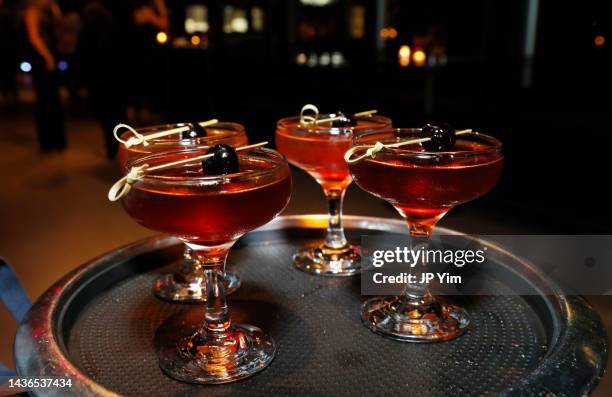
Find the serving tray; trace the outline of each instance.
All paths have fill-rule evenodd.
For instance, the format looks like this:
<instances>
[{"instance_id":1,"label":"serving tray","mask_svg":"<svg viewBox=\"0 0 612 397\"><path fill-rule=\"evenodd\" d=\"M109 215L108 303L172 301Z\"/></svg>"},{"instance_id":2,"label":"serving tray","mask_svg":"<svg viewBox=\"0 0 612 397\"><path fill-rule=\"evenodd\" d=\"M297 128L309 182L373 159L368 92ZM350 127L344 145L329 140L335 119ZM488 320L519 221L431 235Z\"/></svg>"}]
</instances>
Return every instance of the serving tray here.
<instances>
[{"instance_id":1,"label":"serving tray","mask_svg":"<svg viewBox=\"0 0 612 397\"><path fill-rule=\"evenodd\" d=\"M359 311L361 302L359 277L333 278L312 276L291 268L290 257L297 247L315 243L322 235L327 222L324 215L282 217L243 237L232 250L229 258L230 268L242 278L243 286L228 298L233 321L256 325L272 335L278 346L277 357L267 369L247 380L223 385L195 385L178 382L164 375L158 367L155 351L155 332L170 323L201 321L205 307L200 304L175 304L162 301L152 296L151 285L160 273L170 271L181 257L182 247L177 239L166 237L151 238L105 254L68 274L41 296L18 329L14 346L17 371L22 376L73 376L73 388L58 391L46 390L44 395L143 396L313 395L411 395L419 396L474 395L584 395L593 390L604 370L607 357L607 337L600 318L582 297L566 295L533 265L491 244L488 248L488 259L513 275L512 284L521 283L535 293L528 296L503 295L495 296L457 297L473 317L470 330L458 339L444 343L422 344L403 343L383 338L371 332L360 323ZM389 219L345 216L348 239L357 242L362 234L406 233L404 222ZM504 289L509 278L488 281ZM448 229L438 228L439 234L459 234Z\"/></svg>"}]
</instances>

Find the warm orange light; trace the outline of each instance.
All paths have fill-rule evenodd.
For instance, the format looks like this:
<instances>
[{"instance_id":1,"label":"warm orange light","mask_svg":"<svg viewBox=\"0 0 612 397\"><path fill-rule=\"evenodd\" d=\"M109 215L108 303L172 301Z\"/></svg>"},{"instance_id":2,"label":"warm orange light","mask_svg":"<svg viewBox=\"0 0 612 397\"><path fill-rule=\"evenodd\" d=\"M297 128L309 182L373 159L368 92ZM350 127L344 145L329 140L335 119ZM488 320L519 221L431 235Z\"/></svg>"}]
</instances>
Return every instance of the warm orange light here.
<instances>
[{"instance_id":1,"label":"warm orange light","mask_svg":"<svg viewBox=\"0 0 612 397\"><path fill-rule=\"evenodd\" d=\"M196 46L200 45L201 41L200 37L196 35L192 35L190 40L192 45L195 46Z\"/></svg>"},{"instance_id":2,"label":"warm orange light","mask_svg":"<svg viewBox=\"0 0 612 397\"><path fill-rule=\"evenodd\" d=\"M422 50L415 50L413 54L413 58L412 59L414 63L415 66L420 67L425 65L426 59L426 53Z\"/></svg>"},{"instance_id":3,"label":"warm orange light","mask_svg":"<svg viewBox=\"0 0 612 397\"><path fill-rule=\"evenodd\" d=\"M307 55L304 53L299 53L296 57L296 63L299 65L305 65L307 62Z\"/></svg>"},{"instance_id":4,"label":"warm orange light","mask_svg":"<svg viewBox=\"0 0 612 397\"><path fill-rule=\"evenodd\" d=\"M400 65L400 66L405 67L409 66L410 62L411 48L407 45L402 45L399 50L398 53L398 61Z\"/></svg>"},{"instance_id":5,"label":"warm orange light","mask_svg":"<svg viewBox=\"0 0 612 397\"><path fill-rule=\"evenodd\" d=\"M397 30L394 28L384 28L380 30L379 34L381 38L385 40L389 39L393 39L397 38L398 34Z\"/></svg>"},{"instance_id":6,"label":"warm orange light","mask_svg":"<svg viewBox=\"0 0 612 397\"><path fill-rule=\"evenodd\" d=\"M594 44L598 47L603 47L605 43L605 37L602 35L596 35L594 39Z\"/></svg>"},{"instance_id":7,"label":"warm orange light","mask_svg":"<svg viewBox=\"0 0 612 397\"><path fill-rule=\"evenodd\" d=\"M164 32L158 32L156 36L156 39L159 44L164 44L167 42L168 38L167 34Z\"/></svg>"}]
</instances>

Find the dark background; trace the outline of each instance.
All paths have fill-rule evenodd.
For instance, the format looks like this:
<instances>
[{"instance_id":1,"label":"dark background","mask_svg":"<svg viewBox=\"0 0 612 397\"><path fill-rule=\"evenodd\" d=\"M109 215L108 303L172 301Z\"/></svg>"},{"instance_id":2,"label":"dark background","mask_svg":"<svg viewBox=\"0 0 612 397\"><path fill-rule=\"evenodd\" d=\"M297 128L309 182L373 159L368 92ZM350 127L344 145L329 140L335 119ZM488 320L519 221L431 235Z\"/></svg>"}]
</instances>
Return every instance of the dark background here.
<instances>
[{"instance_id":1,"label":"dark background","mask_svg":"<svg viewBox=\"0 0 612 397\"><path fill-rule=\"evenodd\" d=\"M612 143L609 112L610 72L610 44L596 45L596 36L608 37L611 18L604 1L559 2L550 0L539 1L533 57L525 53L529 0L415 1L330 1L324 6L309 6L307 1L262 0L221 2L168 0L171 22L168 42L155 48L153 61L141 72L149 74L150 109L164 121L179 121L212 117L244 123L252 141L272 139L276 119L297 113L304 103L315 103L324 111L356 111L373 108L392 118L396 126L417 126L428 120L443 120L462 128L476 128L503 140L506 159L505 175L496 190L474 204L516 213L550 226L559 233L596 233L610 231L609 199L606 190L609 148ZM173 39L191 36L184 31L185 9L190 4L206 5L210 30L197 34L205 45L176 48ZM245 11L248 24L253 7L263 11L263 29L255 32L252 25L246 33L224 33L226 6ZM401 68L397 61L397 51L403 43L430 53L442 49L446 62ZM296 60L301 52L305 55L341 52L345 61L341 67L299 65ZM81 85L78 50L63 78L74 91ZM352 34L351 9L361 7L364 12L362 37ZM59 1L64 12L79 11L85 1L67 0ZM87 98L71 98L71 110L87 113ZM380 41L380 29L395 28L396 37ZM121 2L108 2L110 9L121 11ZM118 80L124 79L122 67L115 72Z\"/></svg>"},{"instance_id":2,"label":"dark background","mask_svg":"<svg viewBox=\"0 0 612 397\"><path fill-rule=\"evenodd\" d=\"M506 158L505 174L496 190L474 204L509 212L551 226L551 231L562 233L602 233L611 231L607 175L612 137L610 118L610 42L597 47L595 36L608 37L611 18L604 1L561 2L549 0L539 2L534 56L525 56L528 1L507 0L473 1L332 1L329 6L307 6L298 1L267 1L201 2L169 0L171 26L169 43L157 47L156 60L150 67L155 96L150 105L167 122L213 117L245 123L251 141L272 140L276 119L297 113L304 103L314 103L324 111L356 111L373 108L392 118L396 126L417 126L428 120L445 120L458 127L478 129L502 139ZM173 48L171 40L184 34L185 6L192 3L207 4L210 29L203 37L209 46L199 48ZM252 7L260 7L264 14L264 31L226 34L222 31L224 6L244 9L249 16ZM401 68L396 59L400 45L421 43L428 54L434 45L444 48L447 64ZM341 51L346 61L342 67L297 65L297 55ZM350 9L362 5L365 10L363 38L352 37L350 29ZM377 47L377 8L384 7L383 28L393 27L398 35ZM66 81L78 81L78 64L67 73ZM65 9L78 9L79 1L60 2ZM530 82L525 81L527 72L531 74Z\"/></svg>"}]
</instances>

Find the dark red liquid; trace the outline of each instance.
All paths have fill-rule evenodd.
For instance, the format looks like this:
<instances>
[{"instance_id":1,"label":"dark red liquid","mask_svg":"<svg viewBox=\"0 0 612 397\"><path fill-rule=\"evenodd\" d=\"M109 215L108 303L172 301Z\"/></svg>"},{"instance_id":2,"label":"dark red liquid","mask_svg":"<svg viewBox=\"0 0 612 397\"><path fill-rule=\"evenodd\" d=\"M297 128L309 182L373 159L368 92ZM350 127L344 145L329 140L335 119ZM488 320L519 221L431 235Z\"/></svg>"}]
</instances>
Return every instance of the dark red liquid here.
<instances>
[{"instance_id":1,"label":"dark red liquid","mask_svg":"<svg viewBox=\"0 0 612 397\"><path fill-rule=\"evenodd\" d=\"M348 129L336 128L334 133L330 123L324 123L312 127L310 132L300 125L298 119L293 123L281 121L276 130L276 143L278 150L285 154L290 163L308 172L326 189L343 189L350 184L351 180L350 174L343 155L350 147L354 133L375 128L381 128L390 126L390 121L384 117L359 120L357 126Z\"/></svg>"},{"instance_id":2,"label":"dark red liquid","mask_svg":"<svg viewBox=\"0 0 612 397\"><path fill-rule=\"evenodd\" d=\"M418 223L433 224L453 206L470 201L490 191L499 180L503 166L503 156L497 151L480 154L471 154L465 157L431 156L423 155L422 159L416 154L400 156L384 150L377 154L375 159L368 159L350 165L351 174L358 185L365 190L388 201L404 214L409 222ZM484 151L488 146L459 140L455 146L454 151ZM415 146L409 150L418 150Z\"/></svg>"},{"instance_id":3,"label":"dark red liquid","mask_svg":"<svg viewBox=\"0 0 612 397\"><path fill-rule=\"evenodd\" d=\"M136 182L129 193L123 199L123 205L128 214L144 227L176 236L188 241L205 245L217 245L236 239L245 233L269 222L283 210L289 200L291 188L291 180L289 171L286 164L273 174L212 186L198 185L191 182L185 185L175 182L162 183L143 180ZM201 166L173 168L163 171L163 176L186 180L195 176L202 176ZM277 166L268 159L247 160L241 156L241 169L264 170Z\"/></svg>"}]
</instances>

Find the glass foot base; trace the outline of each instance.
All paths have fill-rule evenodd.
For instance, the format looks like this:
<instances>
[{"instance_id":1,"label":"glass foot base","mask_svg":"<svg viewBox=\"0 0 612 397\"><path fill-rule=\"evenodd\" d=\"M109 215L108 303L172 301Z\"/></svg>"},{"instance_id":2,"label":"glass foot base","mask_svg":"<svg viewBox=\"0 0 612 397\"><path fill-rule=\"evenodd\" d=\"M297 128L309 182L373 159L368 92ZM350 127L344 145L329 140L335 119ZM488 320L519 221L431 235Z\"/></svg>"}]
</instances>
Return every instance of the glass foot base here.
<instances>
[{"instance_id":1,"label":"glass foot base","mask_svg":"<svg viewBox=\"0 0 612 397\"><path fill-rule=\"evenodd\" d=\"M276 351L276 347L272 338L262 332L259 328L248 325L234 325L225 333L203 333L199 331L176 344L158 349L159 367L169 376L180 381L199 384L216 384L232 382L249 377L262 370L268 366L274 358Z\"/></svg>"},{"instance_id":2,"label":"glass foot base","mask_svg":"<svg viewBox=\"0 0 612 397\"><path fill-rule=\"evenodd\" d=\"M298 269L307 273L328 276L350 276L358 274L361 270L361 258L358 247L351 246L341 249L332 249L324 246L306 249L300 251L293 256L293 265Z\"/></svg>"},{"instance_id":3,"label":"glass foot base","mask_svg":"<svg viewBox=\"0 0 612 397\"><path fill-rule=\"evenodd\" d=\"M437 342L451 340L463 334L468 328L470 321L469 315L463 308L442 302L435 298L430 297L429 301L421 301L416 303L403 297L394 296L392 297L377 297L366 300L362 306L361 315L363 324L374 332L389 338L407 342Z\"/></svg>"},{"instance_id":4,"label":"glass foot base","mask_svg":"<svg viewBox=\"0 0 612 397\"><path fill-rule=\"evenodd\" d=\"M156 280L153 287L154 294L161 299L173 302L206 302L206 279L203 277L194 277L192 281L187 281L179 274L166 274ZM241 282L238 276L227 272L224 276L224 283L227 296L240 288Z\"/></svg>"}]
</instances>

